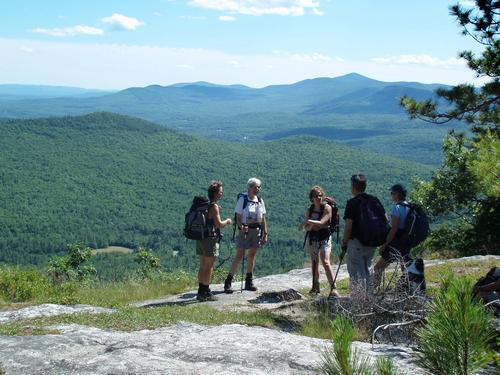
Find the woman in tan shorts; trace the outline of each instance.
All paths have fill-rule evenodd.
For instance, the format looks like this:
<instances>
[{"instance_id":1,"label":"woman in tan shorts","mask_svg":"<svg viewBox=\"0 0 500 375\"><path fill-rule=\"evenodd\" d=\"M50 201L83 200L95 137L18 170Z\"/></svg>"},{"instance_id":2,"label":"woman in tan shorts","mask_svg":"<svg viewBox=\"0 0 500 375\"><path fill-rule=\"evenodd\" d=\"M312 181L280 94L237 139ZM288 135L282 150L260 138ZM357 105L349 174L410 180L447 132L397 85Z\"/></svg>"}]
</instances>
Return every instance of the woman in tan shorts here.
<instances>
[{"instance_id":1,"label":"woman in tan shorts","mask_svg":"<svg viewBox=\"0 0 500 375\"><path fill-rule=\"evenodd\" d=\"M196 240L196 248L200 261L200 265L198 275L199 287L196 299L202 301L212 301L216 300L209 287L211 279L213 266L215 262L216 258L219 254L219 247L220 229L233 222L228 218L222 221L220 215L220 208L217 203L223 197L223 187L221 181L212 181L208 189L208 197L210 201L210 206L208 212L208 218L209 236L201 240Z\"/></svg>"}]
</instances>

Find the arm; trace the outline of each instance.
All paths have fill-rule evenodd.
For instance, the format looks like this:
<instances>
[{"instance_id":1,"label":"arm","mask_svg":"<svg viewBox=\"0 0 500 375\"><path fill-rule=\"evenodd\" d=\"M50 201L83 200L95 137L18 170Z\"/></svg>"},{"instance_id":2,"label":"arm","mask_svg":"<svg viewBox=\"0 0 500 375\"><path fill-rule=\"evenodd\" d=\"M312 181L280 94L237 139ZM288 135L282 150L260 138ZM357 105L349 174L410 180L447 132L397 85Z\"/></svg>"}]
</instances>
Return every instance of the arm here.
<instances>
[{"instance_id":1,"label":"arm","mask_svg":"<svg viewBox=\"0 0 500 375\"><path fill-rule=\"evenodd\" d=\"M481 292L489 292L500 291L500 280L495 282L494 282L484 285L475 287L474 289Z\"/></svg>"},{"instance_id":2,"label":"arm","mask_svg":"<svg viewBox=\"0 0 500 375\"><path fill-rule=\"evenodd\" d=\"M211 215L214 221L214 224L216 228L222 228L226 226L227 225L231 224L231 219L228 218L223 221L221 220L220 215L220 210L218 205L216 204L215 204L211 206Z\"/></svg>"},{"instance_id":3,"label":"arm","mask_svg":"<svg viewBox=\"0 0 500 375\"><path fill-rule=\"evenodd\" d=\"M304 218L303 222L299 224L299 230L303 229L306 231L310 231L312 226L309 224L308 223L309 213L309 209L306 209L306 210L304 214Z\"/></svg>"},{"instance_id":4,"label":"arm","mask_svg":"<svg viewBox=\"0 0 500 375\"><path fill-rule=\"evenodd\" d=\"M307 220L307 224L311 224L320 228L327 224L330 220L332 214L332 210L330 206L331 205L326 205L324 209L324 213L322 218L319 220L310 220L312 219Z\"/></svg>"},{"instance_id":5,"label":"arm","mask_svg":"<svg viewBox=\"0 0 500 375\"><path fill-rule=\"evenodd\" d=\"M266 217L266 214L263 214L262 217L262 223L261 221L262 229L262 234L261 245L263 245L267 243L268 239L268 229Z\"/></svg>"},{"instance_id":6,"label":"arm","mask_svg":"<svg viewBox=\"0 0 500 375\"><path fill-rule=\"evenodd\" d=\"M242 230L242 222L241 224L242 219L242 215L238 213L236 213L236 223L239 230Z\"/></svg>"},{"instance_id":7,"label":"arm","mask_svg":"<svg viewBox=\"0 0 500 375\"><path fill-rule=\"evenodd\" d=\"M387 235L385 243L380 247L379 252L380 252L385 249L394 238L398 230L399 222L399 217L395 216L393 216L391 220L391 228Z\"/></svg>"},{"instance_id":8,"label":"arm","mask_svg":"<svg viewBox=\"0 0 500 375\"><path fill-rule=\"evenodd\" d=\"M352 230L353 220L351 219L346 219L345 222L343 237L341 245L343 251L345 251L347 248L347 244L351 236Z\"/></svg>"}]
</instances>

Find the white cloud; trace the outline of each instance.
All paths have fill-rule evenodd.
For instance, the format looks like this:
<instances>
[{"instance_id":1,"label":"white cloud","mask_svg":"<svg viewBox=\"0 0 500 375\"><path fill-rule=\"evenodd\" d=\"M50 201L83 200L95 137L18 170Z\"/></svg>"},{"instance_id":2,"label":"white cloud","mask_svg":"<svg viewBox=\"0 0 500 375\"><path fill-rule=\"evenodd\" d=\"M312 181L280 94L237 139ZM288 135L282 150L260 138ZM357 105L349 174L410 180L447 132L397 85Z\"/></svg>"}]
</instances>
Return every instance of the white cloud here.
<instances>
[{"instance_id":1,"label":"white cloud","mask_svg":"<svg viewBox=\"0 0 500 375\"><path fill-rule=\"evenodd\" d=\"M287 52L287 51L276 50L272 52L275 56L277 56L299 62L329 62L333 61L338 62L344 62L344 59L340 57L332 57L319 53L306 54L294 53Z\"/></svg>"},{"instance_id":2,"label":"white cloud","mask_svg":"<svg viewBox=\"0 0 500 375\"><path fill-rule=\"evenodd\" d=\"M179 64L175 66L176 68L180 69L184 69L193 70L194 68L194 66L186 64Z\"/></svg>"},{"instance_id":3,"label":"white cloud","mask_svg":"<svg viewBox=\"0 0 500 375\"><path fill-rule=\"evenodd\" d=\"M236 20L236 18L232 16L220 16L219 19L220 21L227 22L232 22Z\"/></svg>"},{"instance_id":4,"label":"white cloud","mask_svg":"<svg viewBox=\"0 0 500 375\"><path fill-rule=\"evenodd\" d=\"M32 48L27 47L23 46L21 46L20 49L21 51L29 53L33 53L34 51L34 49Z\"/></svg>"},{"instance_id":5,"label":"white cloud","mask_svg":"<svg viewBox=\"0 0 500 375\"><path fill-rule=\"evenodd\" d=\"M467 0L461 0L457 3L459 3L459 5L466 7L475 7L476 5L475 1Z\"/></svg>"},{"instance_id":6,"label":"white cloud","mask_svg":"<svg viewBox=\"0 0 500 375\"><path fill-rule=\"evenodd\" d=\"M465 61L460 59L454 58L450 58L445 60L435 57L424 54L422 55L415 55L409 54L407 55L393 56L385 58L373 58L370 60L377 63L392 64L400 64L402 65L407 64L424 65L436 67L449 67L454 66L465 65Z\"/></svg>"},{"instance_id":7,"label":"white cloud","mask_svg":"<svg viewBox=\"0 0 500 375\"><path fill-rule=\"evenodd\" d=\"M126 16L115 12L112 16L102 18L102 22L111 25L114 30L134 30L138 27L144 24L144 23L135 18Z\"/></svg>"},{"instance_id":8,"label":"white cloud","mask_svg":"<svg viewBox=\"0 0 500 375\"><path fill-rule=\"evenodd\" d=\"M317 8L313 8L312 11L312 12L314 15L323 16L325 13Z\"/></svg>"},{"instance_id":9,"label":"white cloud","mask_svg":"<svg viewBox=\"0 0 500 375\"><path fill-rule=\"evenodd\" d=\"M302 16L308 10L314 13L316 11L322 13L319 9L320 4L319 1L309 0L191 0L188 4L197 7L238 14L242 14L256 16L268 15L297 16Z\"/></svg>"},{"instance_id":10,"label":"white cloud","mask_svg":"<svg viewBox=\"0 0 500 375\"><path fill-rule=\"evenodd\" d=\"M332 58L328 56L317 53L312 53L314 54L292 54L290 57L292 60L306 62L328 62L332 60Z\"/></svg>"},{"instance_id":11,"label":"white cloud","mask_svg":"<svg viewBox=\"0 0 500 375\"><path fill-rule=\"evenodd\" d=\"M0 82L61 85L108 89L118 89L145 86L153 84L165 85L182 82L206 81L224 84L243 84L254 87L291 83L314 77L333 77L354 72L376 79L386 81L416 81L426 83L437 83L456 84L462 82L475 82L473 72L464 65L455 65L451 67L416 64L391 64L368 61L349 60L344 62L339 58L318 53L314 54L278 52L263 54L245 54L227 53L215 50L101 43L81 43L62 41L53 41L10 39L0 37L0 51L10 58L0 61ZM26 49L33 50L33 54L27 53Z\"/></svg>"},{"instance_id":12,"label":"white cloud","mask_svg":"<svg viewBox=\"0 0 500 375\"><path fill-rule=\"evenodd\" d=\"M75 25L77 26L62 28L53 28L49 29L41 28L36 28L30 31L37 33L49 35L59 37L73 36L80 35L104 35L104 31L101 29L93 27L82 25Z\"/></svg>"},{"instance_id":13,"label":"white cloud","mask_svg":"<svg viewBox=\"0 0 500 375\"><path fill-rule=\"evenodd\" d=\"M152 15L154 16L158 16L158 17L162 16L162 13L158 12L153 12Z\"/></svg>"},{"instance_id":14,"label":"white cloud","mask_svg":"<svg viewBox=\"0 0 500 375\"><path fill-rule=\"evenodd\" d=\"M207 18L208 17L200 16L182 15L178 18L185 20L206 20Z\"/></svg>"}]
</instances>

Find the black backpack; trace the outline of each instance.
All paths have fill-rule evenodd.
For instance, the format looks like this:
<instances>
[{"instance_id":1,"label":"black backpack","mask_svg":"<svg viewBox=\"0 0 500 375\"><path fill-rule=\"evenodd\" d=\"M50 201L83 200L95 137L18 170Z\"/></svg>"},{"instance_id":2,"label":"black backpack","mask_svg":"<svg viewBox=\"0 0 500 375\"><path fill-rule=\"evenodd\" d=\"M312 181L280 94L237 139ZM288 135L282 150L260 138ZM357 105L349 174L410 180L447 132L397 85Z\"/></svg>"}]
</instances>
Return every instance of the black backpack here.
<instances>
[{"instance_id":1,"label":"black backpack","mask_svg":"<svg viewBox=\"0 0 500 375\"><path fill-rule=\"evenodd\" d=\"M405 225L404 230L408 237L410 247L414 247L418 245L424 241L428 236L430 231L429 222L428 218L422 207L415 204L402 204L403 206L410 207L405 221Z\"/></svg>"},{"instance_id":2,"label":"black backpack","mask_svg":"<svg viewBox=\"0 0 500 375\"><path fill-rule=\"evenodd\" d=\"M368 195L365 195L360 198L359 213L359 221L356 225L359 230L357 236L361 243L366 246L380 246L385 243L385 242L389 229L384 207L376 197Z\"/></svg>"},{"instance_id":3,"label":"black backpack","mask_svg":"<svg viewBox=\"0 0 500 375\"><path fill-rule=\"evenodd\" d=\"M200 196L195 196L191 206L185 217L184 235L187 239L196 240L201 240L205 238L214 236L214 228L210 228L208 225L208 213L209 209L212 204L207 197Z\"/></svg>"}]
</instances>

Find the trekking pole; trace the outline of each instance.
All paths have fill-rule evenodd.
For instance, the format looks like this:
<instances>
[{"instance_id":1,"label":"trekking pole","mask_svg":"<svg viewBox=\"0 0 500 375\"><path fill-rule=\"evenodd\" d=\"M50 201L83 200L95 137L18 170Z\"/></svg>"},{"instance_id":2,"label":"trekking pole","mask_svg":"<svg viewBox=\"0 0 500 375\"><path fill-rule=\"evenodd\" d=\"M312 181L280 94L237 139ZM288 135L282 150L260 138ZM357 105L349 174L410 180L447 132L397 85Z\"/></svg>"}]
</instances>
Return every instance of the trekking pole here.
<instances>
[{"instance_id":1,"label":"trekking pole","mask_svg":"<svg viewBox=\"0 0 500 375\"><path fill-rule=\"evenodd\" d=\"M336 271L333 282L334 286L335 285L338 275L343 259L346 253L346 251L342 250L342 251L339 258L339 264Z\"/></svg>"},{"instance_id":2,"label":"trekking pole","mask_svg":"<svg viewBox=\"0 0 500 375\"><path fill-rule=\"evenodd\" d=\"M230 242L230 238L229 240L228 238L226 242L228 251L228 256L220 261L220 263L213 269L216 270L223 266L225 262L231 258L232 254L232 250Z\"/></svg>"},{"instance_id":3,"label":"trekking pole","mask_svg":"<svg viewBox=\"0 0 500 375\"><path fill-rule=\"evenodd\" d=\"M241 282L241 289L240 291L242 294L243 290L244 274L245 264L245 249L243 249L243 253L242 264L241 271L242 275Z\"/></svg>"},{"instance_id":4,"label":"trekking pole","mask_svg":"<svg viewBox=\"0 0 500 375\"><path fill-rule=\"evenodd\" d=\"M304 250L306 243L309 233L309 231L306 231L304 238L303 247L302 247Z\"/></svg>"}]
</instances>

